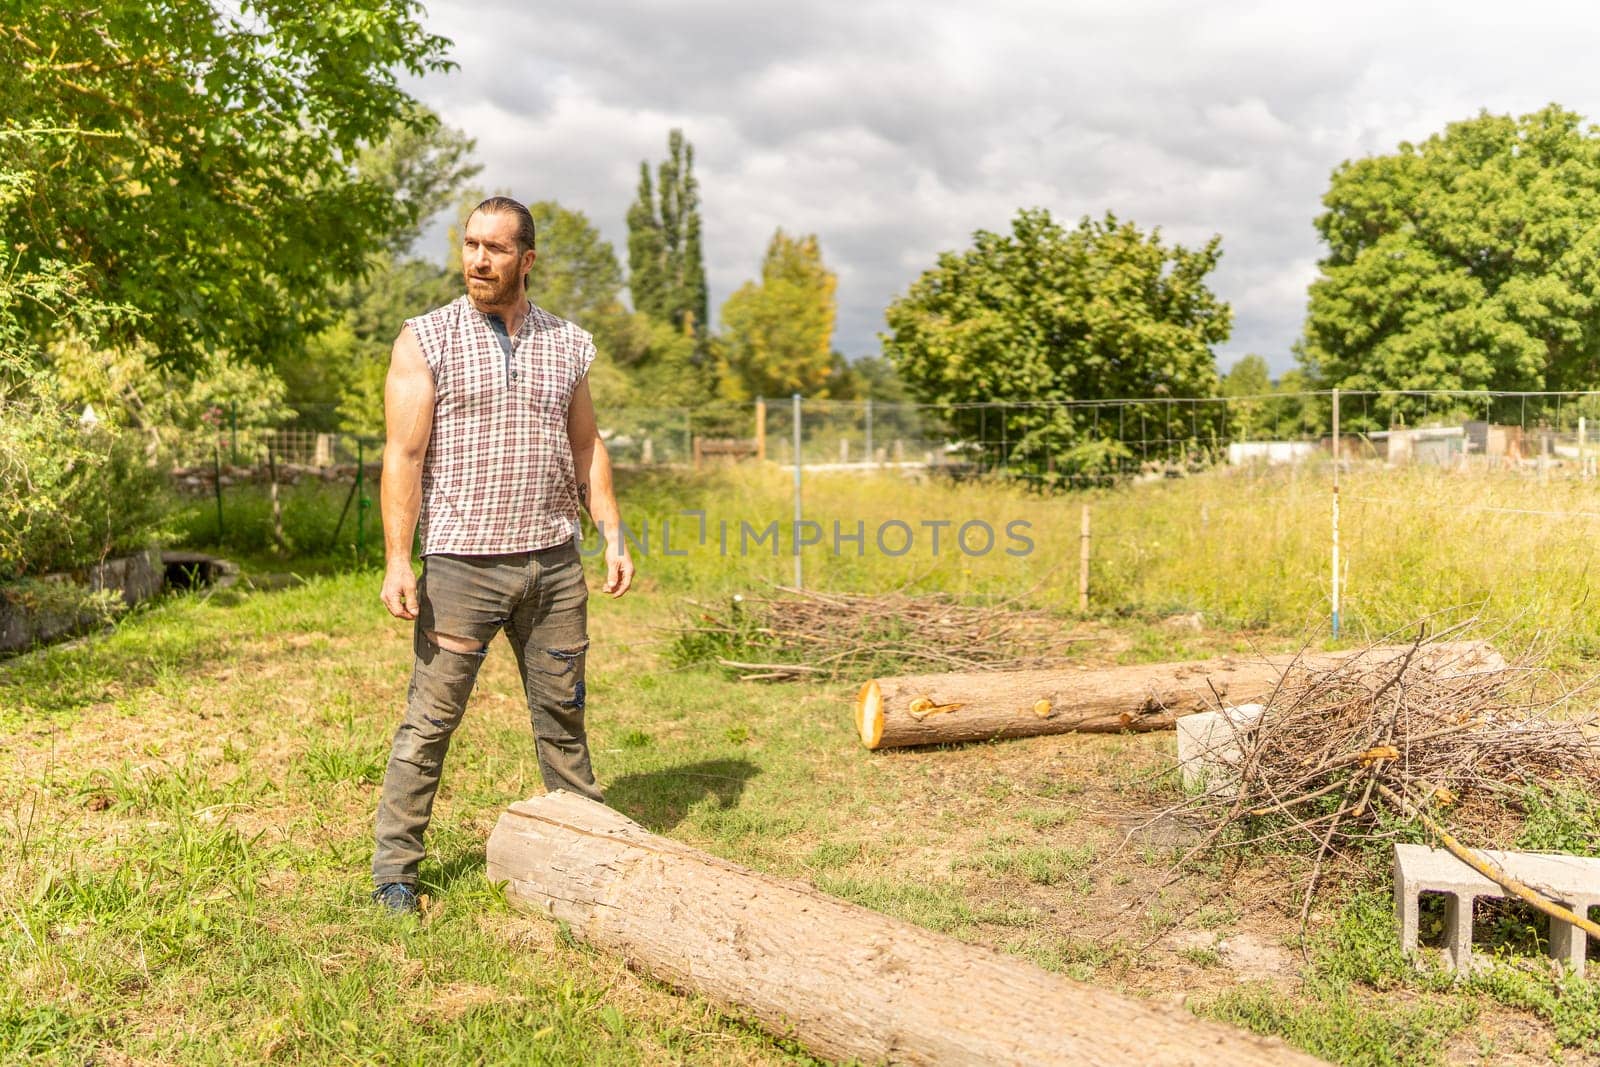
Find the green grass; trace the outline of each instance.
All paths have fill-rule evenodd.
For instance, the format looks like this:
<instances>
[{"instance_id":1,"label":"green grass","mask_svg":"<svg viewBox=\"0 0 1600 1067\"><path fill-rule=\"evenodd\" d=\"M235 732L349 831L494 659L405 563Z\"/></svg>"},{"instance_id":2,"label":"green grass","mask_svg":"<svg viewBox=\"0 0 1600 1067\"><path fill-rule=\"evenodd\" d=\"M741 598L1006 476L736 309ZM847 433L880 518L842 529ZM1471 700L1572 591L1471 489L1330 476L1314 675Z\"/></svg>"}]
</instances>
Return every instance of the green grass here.
<instances>
[{"instance_id":1,"label":"green grass","mask_svg":"<svg viewBox=\"0 0 1600 1067\"><path fill-rule=\"evenodd\" d=\"M484 874L484 841L501 807L541 789L510 653L496 640L447 767L422 880L430 903L422 921L386 922L365 903L372 811L410 660L410 635L377 605L378 573L339 555L280 559L246 526L242 501L238 539L249 571L298 571L307 583L272 594L236 589L171 597L132 612L107 634L0 663L0 969L0 1062L402 1063L785 1063L804 1055L705 1003L645 980L542 919L513 912ZM852 734L846 684L746 685L669 655L685 599L713 605L793 579L790 556L720 556L713 533L708 550L642 557L639 592L620 602L591 601L590 744L609 802L648 828L778 877L804 878L849 901L1085 979L1158 995L1183 987L1202 1013L1277 1034L1340 1063L1449 1063L1453 1044L1507 1013L1535 1030L1545 1046L1597 1052L1595 981L1558 980L1509 963L1461 985L1399 956L1383 889L1332 902L1312 931L1307 972L1266 986L1235 984L1225 951L1166 945L1171 930L1201 929L1226 939L1253 923L1276 923L1268 939L1293 936L1294 922L1227 884L1221 863L1166 886L1171 849L1123 844L1107 814L1177 802L1165 737L1070 737L868 755ZM1326 591L1327 483L1314 473L1212 475L1087 496L1041 497L1007 485L942 486L840 476L807 477L806 512L821 521L1029 520L1038 549L1029 557L805 552L807 584L826 589L940 591L980 600L1013 598L1096 628L1081 654L1103 663L1320 643ZM1465 506L1585 507L1582 486L1357 473L1345 482L1351 640L1474 612L1511 652L1533 646L1555 666L1579 666L1600 648L1600 620L1585 603L1595 530ZM654 526L692 508L717 521L764 523L789 513L783 473L736 471L696 483L658 474L623 481L629 519ZM1593 798L1550 791L1527 794L1523 846L1595 852ZM297 545L315 547L337 517L335 493L288 504ZM1093 505L1095 543L1089 619L1076 615L1078 508ZM1282 856L1249 855L1246 872L1266 878ZM1201 631L1165 626L1168 614L1202 612ZM1382 493L1405 496L1407 508L1369 503ZM203 540L203 501L186 521Z\"/></svg>"}]
</instances>

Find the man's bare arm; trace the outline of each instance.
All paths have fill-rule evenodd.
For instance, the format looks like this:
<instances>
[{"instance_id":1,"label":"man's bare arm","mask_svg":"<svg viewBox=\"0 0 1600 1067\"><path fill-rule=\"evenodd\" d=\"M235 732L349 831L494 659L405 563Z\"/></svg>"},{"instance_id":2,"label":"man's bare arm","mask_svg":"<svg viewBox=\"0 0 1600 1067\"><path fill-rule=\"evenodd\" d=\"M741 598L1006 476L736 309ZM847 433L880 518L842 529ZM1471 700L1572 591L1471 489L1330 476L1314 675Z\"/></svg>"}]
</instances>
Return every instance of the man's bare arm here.
<instances>
[{"instance_id":1,"label":"man's bare arm","mask_svg":"<svg viewBox=\"0 0 1600 1067\"><path fill-rule=\"evenodd\" d=\"M615 598L625 595L634 577L634 567L622 538L620 511L615 494L609 455L600 437L586 375L575 388L569 409L568 428L580 503L586 508L606 542L606 579L602 590Z\"/></svg>"},{"instance_id":2,"label":"man's bare arm","mask_svg":"<svg viewBox=\"0 0 1600 1067\"><path fill-rule=\"evenodd\" d=\"M384 451L380 497L385 546L386 570L381 596L386 610L399 619L415 619L418 610L416 580L411 563L412 545L420 510L422 465L431 434L435 396L434 381L414 334L405 326L395 341L385 389L386 446Z\"/></svg>"}]
</instances>

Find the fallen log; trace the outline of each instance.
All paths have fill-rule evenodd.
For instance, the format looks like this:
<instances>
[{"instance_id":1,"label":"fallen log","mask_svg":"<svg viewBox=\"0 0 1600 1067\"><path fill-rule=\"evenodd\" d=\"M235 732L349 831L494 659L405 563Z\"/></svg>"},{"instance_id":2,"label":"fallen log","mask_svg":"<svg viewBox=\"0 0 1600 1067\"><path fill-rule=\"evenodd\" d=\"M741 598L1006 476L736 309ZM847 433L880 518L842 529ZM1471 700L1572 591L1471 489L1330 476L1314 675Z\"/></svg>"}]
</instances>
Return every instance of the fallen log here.
<instances>
[{"instance_id":1,"label":"fallen log","mask_svg":"<svg viewBox=\"0 0 1600 1067\"><path fill-rule=\"evenodd\" d=\"M1216 709L1219 698L1238 705L1265 701L1291 672L1325 672L1345 666L1363 671L1394 670L1409 655L1411 668L1448 676L1505 671L1505 660L1485 642L1442 642L1418 646L1377 646L1351 651L1259 657L1227 657L1214 660L1101 668L929 674L874 679L861 686L855 701L855 718L861 741L869 749L1077 732L1137 732L1172 729L1181 715Z\"/></svg>"},{"instance_id":2,"label":"fallen log","mask_svg":"<svg viewBox=\"0 0 1600 1067\"><path fill-rule=\"evenodd\" d=\"M1277 1041L1055 975L1027 963L826 896L806 885L765 876L649 832L605 806L569 793L559 792L510 805L487 842L487 877L504 884L509 901L565 921L578 939L624 958L630 967L734 1009L823 1057L872 1063L1020 1065L1073 1063L1247 1067L1320 1063Z\"/></svg>"}]
</instances>

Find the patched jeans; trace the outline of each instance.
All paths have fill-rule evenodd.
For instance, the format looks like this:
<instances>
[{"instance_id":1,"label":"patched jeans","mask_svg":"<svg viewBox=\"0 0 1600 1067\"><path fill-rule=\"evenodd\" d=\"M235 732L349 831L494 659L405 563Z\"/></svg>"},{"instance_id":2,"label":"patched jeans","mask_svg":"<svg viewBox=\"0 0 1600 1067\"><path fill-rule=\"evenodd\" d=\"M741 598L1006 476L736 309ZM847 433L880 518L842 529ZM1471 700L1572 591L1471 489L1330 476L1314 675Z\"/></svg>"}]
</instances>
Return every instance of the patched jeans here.
<instances>
[{"instance_id":1,"label":"patched jeans","mask_svg":"<svg viewBox=\"0 0 1600 1067\"><path fill-rule=\"evenodd\" d=\"M418 584L418 614L414 629L414 664L402 723L395 734L376 817L373 874L375 884L397 882L414 885L443 763L492 637L504 628L520 668L540 770L546 789L564 789L601 801L591 767L584 725L588 593L579 552L574 542L537 552L487 556L427 555ZM429 637L430 633L482 643L478 652L464 653L442 648Z\"/></svg>"}]
</instances>

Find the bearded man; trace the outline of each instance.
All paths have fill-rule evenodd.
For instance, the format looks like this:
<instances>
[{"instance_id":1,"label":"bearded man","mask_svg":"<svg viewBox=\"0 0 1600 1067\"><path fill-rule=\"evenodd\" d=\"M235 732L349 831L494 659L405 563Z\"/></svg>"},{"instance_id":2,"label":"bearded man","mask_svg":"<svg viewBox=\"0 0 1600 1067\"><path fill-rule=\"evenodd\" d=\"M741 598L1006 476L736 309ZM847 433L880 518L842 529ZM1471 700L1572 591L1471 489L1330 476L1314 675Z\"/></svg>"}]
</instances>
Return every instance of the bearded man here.
<instances>
[{"instance_id":1,"label":"bearded man","mask_svg":"<svg viewBox=\"0 0 1600 1067\"><path fill-rule=\"evenodd\" d=\"M480 203L467 220L463 242L464 297L406 322L394 345L384 396L387 436L380 489L387 565L380 598L392 617L413 622L414 662L402 721L394 737L376 817L373 899L393 913L417 911L417 874L443 761L492 637L504 629L519 665L544 786L599 799L584 728L588 592L576 540L580 505L588 510L606 544L603 591L617 598L628 592L635 569L624 545L609 456L600 438L586 376L596 352L589 333L531 304L525 294L536 255L534 222L524 204L495 196ZM412 544L419 525L423 566L420 579L412 572Z\"/></svg>"}]
</instances>

